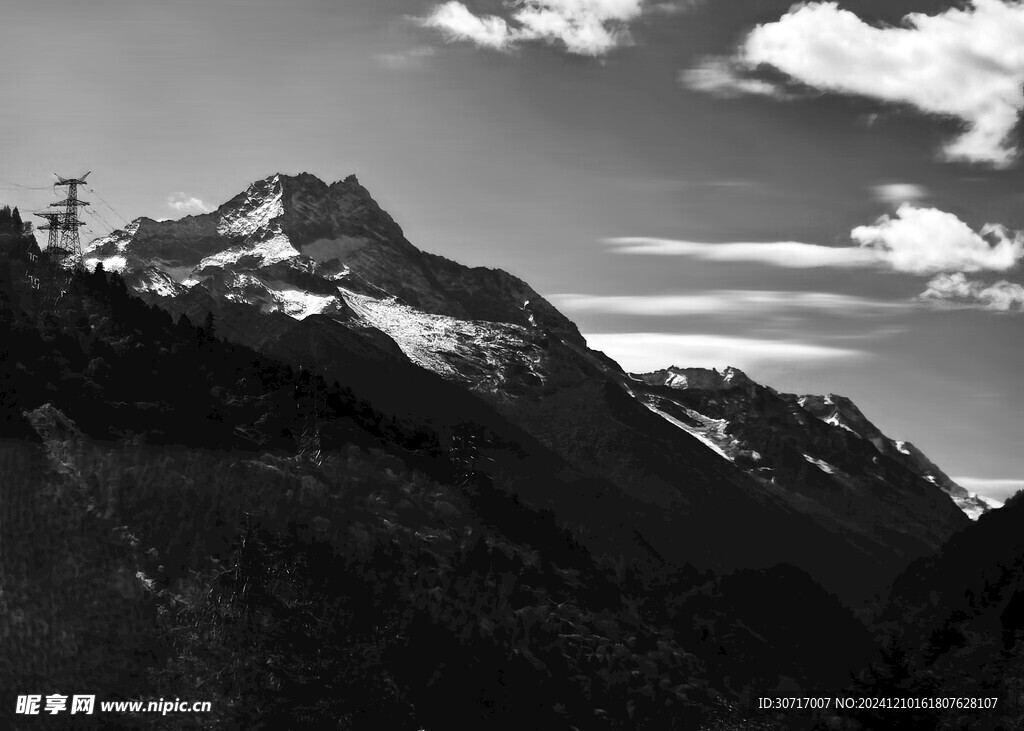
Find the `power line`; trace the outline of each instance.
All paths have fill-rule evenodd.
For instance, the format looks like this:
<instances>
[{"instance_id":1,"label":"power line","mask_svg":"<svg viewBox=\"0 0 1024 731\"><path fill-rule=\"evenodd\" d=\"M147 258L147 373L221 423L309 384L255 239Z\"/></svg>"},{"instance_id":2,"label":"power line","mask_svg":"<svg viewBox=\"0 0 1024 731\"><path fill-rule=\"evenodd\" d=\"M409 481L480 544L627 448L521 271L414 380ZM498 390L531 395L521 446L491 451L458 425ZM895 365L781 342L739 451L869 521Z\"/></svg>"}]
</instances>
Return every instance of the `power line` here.
<instances>
[{"instance_id":1,"label":"power line","mask_svg":"<svg viewBox=\"0 0 1024 731\"><path fill-rule=\"evenodd\" d=\"M88 206L88 212L108 229L105 235L113 232L116 228L93 206Z\"/></svg>"},{"instance_id":2,"label":"power line","mask_svg":"<svg viewBox=\"0 0 1024 731\"><path fill-rule=\"evenodd\" d=\"M1 182L14 187L3 187L3 189L8 189L43 190L51 190L54 186L50 185L44 186L29 186L12 181L0 178L0 182Z\"/></svg>"},{"instance_id":3,"label":"power line","mask_svg":"<svg viewBox=\"0 0 1024 731\"><path fill-rule=\"evenodd\" d=\"M94 195L115 215L127 226L130 222L122 216L108 203L105 200L102 196L91 187L87 187L87 189L90 193Z\"/></svg>"}]
</instances>

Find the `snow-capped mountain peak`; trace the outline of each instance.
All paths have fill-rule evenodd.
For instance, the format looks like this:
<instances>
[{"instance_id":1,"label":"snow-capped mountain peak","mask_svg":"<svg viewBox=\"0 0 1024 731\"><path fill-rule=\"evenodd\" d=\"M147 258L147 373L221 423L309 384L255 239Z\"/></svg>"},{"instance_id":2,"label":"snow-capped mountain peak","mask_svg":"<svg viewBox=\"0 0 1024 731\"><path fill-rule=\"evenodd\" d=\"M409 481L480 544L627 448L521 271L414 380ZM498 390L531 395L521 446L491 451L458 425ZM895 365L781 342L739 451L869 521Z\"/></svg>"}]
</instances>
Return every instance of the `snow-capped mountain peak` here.
<instances>
[{"instance_id":1,"label":"snow-capped mountain peak","mask_svg":"<svg viewBox=\"0 0 1024 731\"><path fill-rule=\"evenodd\" d=\"M489 362L519 361L517 374L533 373L532 340L548 331L580 346L584 341L574 325L524 282L500 270L466 267L419 250L406 240L400 227L377 203L354 175L330 184L309 173L286 175L278 173L256 181L212 212L166 222L143 218L88 245L85 256L86 265L121 272L134 290L159 299L189 298L257 306L262 313L279 312L297 319L323 313L355 326L377 328L391 336L416 363L435 364L448 375L467 369L483 374ZM483 339L502 351L500 357L472 344ZM487 379L488 388L500 388L503 379ZM482 329L493 335L481 338Z\"/></svg>"},{"instance_id":2,"label":"snow-capped mountain peak","mask_svg":"<svg viewBox=\"0 0 1024 731\"><path fill-rule=\"evenodd\" d=\"M324 262L341 257L367 243L402 239L401 229L375 202L353 175L329 185L310 173L293 176L276 174L254 182L243 191L210 213L189 216L173 221L158 221L142 218L91 243L85 251L86 266L92 267L101 261L108 270L139 270L154 264L176 281L184 283L198 281L207 269L228 266L256 269L305 255L314 260Z\"/></svg>"}]
</instances>

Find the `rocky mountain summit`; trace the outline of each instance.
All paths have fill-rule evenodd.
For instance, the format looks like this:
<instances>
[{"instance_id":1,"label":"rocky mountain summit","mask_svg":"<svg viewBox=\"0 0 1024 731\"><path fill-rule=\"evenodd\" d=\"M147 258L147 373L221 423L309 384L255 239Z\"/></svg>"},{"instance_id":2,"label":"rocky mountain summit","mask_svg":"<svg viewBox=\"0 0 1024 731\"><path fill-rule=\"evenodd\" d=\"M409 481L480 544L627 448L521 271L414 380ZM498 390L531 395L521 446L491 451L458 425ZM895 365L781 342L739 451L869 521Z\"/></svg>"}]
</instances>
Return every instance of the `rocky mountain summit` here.
<instances>
[{"instance_id":1,"label":"rocky mountain summit","mask_svg":"<svg viewBox=\"0 0 1024 731\"><path fill-rule=\"evenodd\" d=\"M85 256L88 267L101 261L107 270L129 275L133 288L160 296L177 296L198 285L228 300L260 305L263 312L280 312L299 319L315 314L353 315L347 301L360 302L362 297L413 307L424 314L468 320L481 320L525 327L539 325L579 344L583 341L574 325L522 281L500 270L464 267L441 257L421 252L408 242L399 226L374 200L354 175L329 185L308 173L295 176L276 175L257 181L213 212L166 222L143 218L90 244Z\"/></svg>"}]
</instances>

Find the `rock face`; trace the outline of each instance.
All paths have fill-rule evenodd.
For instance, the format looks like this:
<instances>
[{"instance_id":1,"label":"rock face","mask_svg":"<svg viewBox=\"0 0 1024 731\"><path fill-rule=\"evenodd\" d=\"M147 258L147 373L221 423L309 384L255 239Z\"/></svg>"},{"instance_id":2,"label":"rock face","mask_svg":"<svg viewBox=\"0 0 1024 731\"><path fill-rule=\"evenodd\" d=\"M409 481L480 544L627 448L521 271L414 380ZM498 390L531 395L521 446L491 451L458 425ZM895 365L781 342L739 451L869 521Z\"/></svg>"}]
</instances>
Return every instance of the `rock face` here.
<instances>
[{"instance_id":1,"label":"rock face","mask_svg":"<svg viewBox=\"0 0 1024 731\"><path fill-rule=\"evenodd\" d=\"M74 456L77 445L82 441L82 435L74 422L49 402L42 406L25 413L25 417L43 443L47 453L49 466L54 472L77 479L79 475Z\"/></svg>"},{"instance_id":2,"label":"rock face","mask_svg":"<svg viewBox=\"0 0 1024 731\"><path fill-rule=\"evenodd\" d=\"M998 505L985 501L954 482L911 443L886 437L849 398L832 394L826 396L782 394L758 384L737 369L714 370L676 367L633 376L647 387L641 398L649 407L678 421L679 425L729 459L749 468L762 478L798 491L817 482L833 483L828 490L849 491L857 483L855 504L862 507L871 495L884 493L885 486L909 490L912 494L935 495L922 481L941 488L971 520ZM906 496L898 496L894 517L915 501Z\"/></svg>"},{"instance_id":3,"label":"rock face","mask_svg":"<svg viewBox=\"0 0 1024 731\"><path fill-rule=\"evenodd\" d=\"M316 313L347 314L346 299L370 298L395 307L395 318L407 316L402 304L429 315L549 329L570 341L583 343L577 328L524 282L501 270L465 267L443 258L421 252L408 242L397 223L381 209L354 176L330 185L306 173L296 176L274 175L259 181L211 213L160 222L145 218L92 243L85 254L87 267L102 262L107 271L121 271L135 290L173 298L198 285L230 301L257 304L266 312L278 311L300 319Z\"/></svg>"},{"instance_id":4,"label":"rock face","mask_svg":"<svg viewBox=\"0 0 1024 731\"><path fill-rule=\"evenodd\" d=\"M954 481L924 455L919 449L909 442L891 439L880 432L848 398L835 395L823 396L803 396L799 398L800 405L826 423L842 428L870 442L883 455L894 460L932 484L939 486L972 520L976 520L984 513L999 506L998 502L988 500L968 491Z\"/></svg>"},{"instance_id":5,"label":"rock face","mask_svg":"<svg viewBox=\"0 0 1024 731\"><path fill-rule=\"evenodd\" d=\"M855 600L876 589L916 557L928 553L969 522L950 498L958 488L918 452L887 439L849 409L775 393L732 368L722 372L677 368L632 377L604 355L588 349L576 326L520 279L500 270L468 267L416 249L353 176L331 185L305 173L297 176L276 175L260 180L213 212L172 221L140 220L89 245L85 262L121 272L128 286L143 298L198 321L213 311L219 334L340 379L410 379L412 363L474 392L584 473L609 479L638 509L623 517L662 558L717 567L767 566L784 560L806 569L828 588ZM576 506L566 520L580 521L590 507Z\"/></svg>"}]
</instances>

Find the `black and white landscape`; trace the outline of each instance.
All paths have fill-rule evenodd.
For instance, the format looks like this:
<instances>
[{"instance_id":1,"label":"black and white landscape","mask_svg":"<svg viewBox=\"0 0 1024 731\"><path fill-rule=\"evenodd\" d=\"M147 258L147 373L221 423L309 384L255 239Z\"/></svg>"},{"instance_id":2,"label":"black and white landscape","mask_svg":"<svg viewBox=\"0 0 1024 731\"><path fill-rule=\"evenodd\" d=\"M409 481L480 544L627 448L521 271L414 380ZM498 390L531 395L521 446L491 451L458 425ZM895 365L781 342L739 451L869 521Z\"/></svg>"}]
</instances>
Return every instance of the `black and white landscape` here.
<instances>
[{"instance_id":1,"label":"black and white landscape","mask_svg":"<svg viewBox=\"0 0 1024 731\"><path fill-rule=\"evenodd\" d=\"M740 730L1019 729L1024 725L1024 498L1016 492L1019 347L1024 246L1017 116L1024 107L1024 4L1015 1L759 3L539 0L528 2L221 2L175 7L99 2L82 36L97 44L103 84L86 74L77 108L98 112L97 97L122 100L103 117L23 107L0 110L7 164L0 162L0 724L3 728ZM47 62L0 49L0 65L42 82L79 42L69 33L77 6L61 2L46 10L17 1L12 20L64 40ZM103 145L67 138L51 154L26 144L67 125L88 128ZM208 701L209 709L156 712L101 702ZM114 67L116 39L139 57L136 73ZM46 700L95 695L93 714ZM675 76L663 90L644 74L675 62ZM198 58L210 65L194 80L166 79L167 68L195 71ZM165 85L117 86L145 68ZM153 21L151 45L122 32ZM356 171L325 155L360 155ZM218 137L181 139L181 124ZM686 100L646 105L665 92Z\"/></svg>"}]
</instances>

